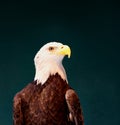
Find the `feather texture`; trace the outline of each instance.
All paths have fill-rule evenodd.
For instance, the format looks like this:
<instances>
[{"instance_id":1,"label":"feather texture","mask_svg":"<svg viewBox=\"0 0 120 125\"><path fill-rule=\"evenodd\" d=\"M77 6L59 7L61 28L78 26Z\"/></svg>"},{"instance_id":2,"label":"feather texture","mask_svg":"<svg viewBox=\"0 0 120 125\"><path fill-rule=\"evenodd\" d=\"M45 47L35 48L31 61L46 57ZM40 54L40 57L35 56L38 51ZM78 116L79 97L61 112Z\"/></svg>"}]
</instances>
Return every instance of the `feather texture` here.
<instances>
[{"instance_id":1,"label":"feather texture","mask_svg":"<svg viewBox=\"0 0 120 125\"><path fill-rule=\"evenodd\" d=\"M72 110L69 110L71 106L71 103L75 107L79 109L80 107L79 106L81 105L76 105L76 102L78 103L78 98L76 99L77 101L75 102L71 102L73 99L74 98L70 99L72 96L69 94L68 94L71 89L69 85L57 74L50 76L44 85L39 84L38 86L35 81L29 84L22 90L18 93L16 95L14 98L14 103L13 107L14 115L13 120L14 118L14 125L83 125L83 123L81 122L81 118L79 118L80 120L74 121L70 121L69 114L72 111L75 113L72 113L73 116L73 114L78 118L76 113L80 114L81 116L81 110L78 110L78 113L75 108L75 112ZM65 96L66 94L66 98L65 100ZM67 99L67 104L66 102ZM67 91L67 95L66 93Z\"/></svg>"}]
</instances>

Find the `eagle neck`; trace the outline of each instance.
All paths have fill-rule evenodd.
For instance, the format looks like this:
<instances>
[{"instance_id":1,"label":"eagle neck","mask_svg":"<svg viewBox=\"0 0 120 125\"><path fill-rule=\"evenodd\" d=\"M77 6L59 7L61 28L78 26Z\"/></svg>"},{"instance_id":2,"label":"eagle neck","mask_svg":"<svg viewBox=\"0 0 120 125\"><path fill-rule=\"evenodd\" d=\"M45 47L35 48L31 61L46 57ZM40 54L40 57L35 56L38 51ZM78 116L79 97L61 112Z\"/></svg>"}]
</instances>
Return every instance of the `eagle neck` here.
<instances>
[{"instance_id":1,"label":"eagle neck","mask_svg":"<svg viewBox=\"0 0 120 125\"><path fill-rule=\"evenodd\" d=\"M45 62L41 62L40 65L36 65L35 69L36 67L36 71L34 80L37 80L37 84L42 84L43 85L48 79L51 75L55 75L57 72L61 77L62 79L67 81L67 78L65 70L62 64L63 63L53 62L52 60L52 62L48 64L49 63L46 64Z\"/></svg>"}]
</instances>

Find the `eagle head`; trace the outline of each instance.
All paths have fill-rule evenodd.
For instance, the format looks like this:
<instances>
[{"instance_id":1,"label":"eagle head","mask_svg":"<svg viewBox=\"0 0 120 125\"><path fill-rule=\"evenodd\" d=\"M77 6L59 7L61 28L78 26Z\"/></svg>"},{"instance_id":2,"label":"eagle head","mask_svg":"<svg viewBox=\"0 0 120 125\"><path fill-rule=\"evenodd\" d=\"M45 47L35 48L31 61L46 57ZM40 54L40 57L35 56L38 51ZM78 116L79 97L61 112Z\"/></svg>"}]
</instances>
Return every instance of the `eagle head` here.
<instances>
[{"instance_id":1,"label":"eagle head","mask_svg":"<svg viewBox=\"0 0 120 125\"><path fill-rule=\"evenodd\" d=\"M63 43L54 42L50 42L50 43L45 44L37 53L35 56L34 60L36 71L35 77L34 80L37 80L37 84L42 83L40 84L44 84L51 74L52 75L53 75L57 73L61 76L62 79L67 81L67 78L66 73L62 64L62 61L65 55L66 56L67 54L68 58L70 58L71 52L71 50L69 46L65 45L61 44Z\"/></svg>"}]
</instances>

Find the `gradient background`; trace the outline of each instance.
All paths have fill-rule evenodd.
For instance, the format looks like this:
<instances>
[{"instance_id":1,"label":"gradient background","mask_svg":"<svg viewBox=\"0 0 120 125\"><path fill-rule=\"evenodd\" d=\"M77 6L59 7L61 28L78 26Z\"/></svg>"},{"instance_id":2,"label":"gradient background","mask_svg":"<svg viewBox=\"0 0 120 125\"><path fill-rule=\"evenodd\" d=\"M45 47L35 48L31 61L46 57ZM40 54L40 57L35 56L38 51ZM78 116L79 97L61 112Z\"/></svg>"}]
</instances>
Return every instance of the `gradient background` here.
<instances>
[{"instance_id":1,"label":"gradient background","mask_svg":"<svg viewBox=\"0 0 120 125\"><path fill-rule=\"evenodd\" d=\"M34 70L34 65L33 60L34 56L41 46L50 41L59 41L70 46L72 50L72 55L70 59L65 58L63 62L68 76L69 83L76 91L79 95L83 110L85 122L85 125L120 125L120 79L119 81L120 73L120 31L120 4L115 1L107 0L109 1L101 0L97 1L93 0L89 1L79 1L74 2L68 1L61 2L63 1L46 0L42 1L38 1L30 2L32 1L17 2L13 1L0 3L0 125L12 125L12 106L13 96L25 86L33 80L35 71Z\"/></svg>"}]
</instances>

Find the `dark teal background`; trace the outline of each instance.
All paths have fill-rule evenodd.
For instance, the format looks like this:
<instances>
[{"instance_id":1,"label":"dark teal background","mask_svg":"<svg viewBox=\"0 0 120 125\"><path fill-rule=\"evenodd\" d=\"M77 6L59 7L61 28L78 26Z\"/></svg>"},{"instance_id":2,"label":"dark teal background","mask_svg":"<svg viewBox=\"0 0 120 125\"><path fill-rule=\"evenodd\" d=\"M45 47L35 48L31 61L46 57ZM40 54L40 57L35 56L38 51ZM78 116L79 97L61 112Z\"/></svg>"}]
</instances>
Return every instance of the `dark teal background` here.
<instances>
[{"instance_id":1,"label":"dark teal background","mask_svg":"<svg viewBox=\"0 0 120 125\"><path fill-rule=\"evenodd\" d=\"M82 105L84 116L85 121L85 125L120 125L120 79L119 81L120 73L120 28L120 7L118 2L109 0L109 1L102 0L98 1L93 0L89 1L73 1L75 2L67 1L61 1L46 0L37 2L39 1L30 2L32 1L17 2L13 1L0 3L0 125L12 125L12 102L14 95L30 82L33 80L35 71L34 66L33 60L34 56L41 46L50 41L59 41L70 46L72 50L72 55L70 59L65 58L63 62L68 76L69 84L75 89L79 96Z\"/></svg>"}]
</instances>

